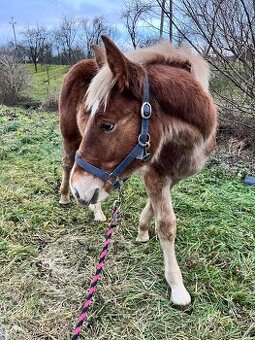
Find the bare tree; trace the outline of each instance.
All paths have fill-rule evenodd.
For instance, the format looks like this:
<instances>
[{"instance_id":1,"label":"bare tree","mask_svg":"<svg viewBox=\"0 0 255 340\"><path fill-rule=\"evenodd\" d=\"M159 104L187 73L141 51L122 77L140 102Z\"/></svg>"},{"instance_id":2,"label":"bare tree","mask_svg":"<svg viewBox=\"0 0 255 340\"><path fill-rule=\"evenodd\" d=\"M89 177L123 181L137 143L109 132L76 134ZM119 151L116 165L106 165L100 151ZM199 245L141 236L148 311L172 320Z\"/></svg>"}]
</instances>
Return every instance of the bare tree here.
<instances>
[{"instance_id":1,"label":"bare tree","mask_svg":"<svg viewBox=\"0 0 255 340\"><path fill-rule=\"evenodd\" d=\"M152 6L150 2L143 2L139 0L128 0L124 1L124 7L121 14L121 18L124 19L126 28L131 39L132 44L135 50L138 47L141 42L141 33L140 35L138 31L139 29L139 23L141 23L142 18L150 11Z\"/></svg>"},{"instance_id":2,"label":"bare tree","mask_svg":"<svg viewBox=\"0 0 255 340\"><path fill-rule=\"evenodd\" d=\"M255 96L255 4L254 0L183 0L178 6L175 2L175 7L177 14L172 18L173 26L180 36L190 43L198 52L203 54L211 64L213 73L212 82L212 89L216 96L219 106L237 113L247 113L254 116ZM170 12L165 8L165 15L170 18ZM157 0L160 7L162 2Z\"/></svg>"},{"instance_id":3,"label":"bare tree","mask_svg":"<svg viewBox=\"0 0 255 340\"><path fill-rule=\"evenodd\" d=\"M64 61L63 56L63 50L62 37L59 31L59 29L54 29L51 33L51 39L52 43L55 48L57 53L57 57L58 61L60 61L62 65L66 62Z\"/></svg>"},{"instance_id":4,"label":"bare tree","mask_svg":"<svg viewBox=\"0 0 255 340\"><path fill-rule=\"evenodd\" d=\"M77 36L78 28L78 21L76 18L63 16L60 26L60 27L54 31L55 42L57 42L58 50L60 53L60 49L65 57L65 61L62 62L68 62L66 63L71 64L76 61L74 58L73 53L73 49L75 44L75 40Z\"/></svg>"},{"instance_id":5,"label":"bare tree","mask_svg":"<svg viewBox=\"0 0 255 340\"><path fill-rule=\"evenodd\" d=\"M36 73L37 71L37 66L38 62L44 51L44 45L46 37L47 32L45 27L37 24L37 25L32 27L28 26L22 33L25 39L25 43L28 47L30 51L30 55L31 59L34 64Z\"/></svg>"},{"instance_id":6,"label":"bare tree","mask_svg":"<svg viewBox=\"0 0 255 340\"><path fill-rule=\"evenodd\" d=\"M15 104L19 98L23 90L27 87L28 83L28 77L22 64L20 64L16 56L15 51L6 49L1 49L0 52L0 101L9 104Z\"/></svg>"},{"instance_id":7,"label":"bare tree","mask_svg":"<svg viewBox=\"0 0 255 340\"><path fill-rule=\"evenodd\" d=\"M91 49L91 45L94 44L98 45L100 41L100 38L102 34L111 35L111 29L107 22L107 20L102 16L98 17L96 17L92 19L86 18L81 20L81 27L82 33L85 37L86 50L86 54L88 58L91 58L93 54Z\"/></svg>"}]
</instances>

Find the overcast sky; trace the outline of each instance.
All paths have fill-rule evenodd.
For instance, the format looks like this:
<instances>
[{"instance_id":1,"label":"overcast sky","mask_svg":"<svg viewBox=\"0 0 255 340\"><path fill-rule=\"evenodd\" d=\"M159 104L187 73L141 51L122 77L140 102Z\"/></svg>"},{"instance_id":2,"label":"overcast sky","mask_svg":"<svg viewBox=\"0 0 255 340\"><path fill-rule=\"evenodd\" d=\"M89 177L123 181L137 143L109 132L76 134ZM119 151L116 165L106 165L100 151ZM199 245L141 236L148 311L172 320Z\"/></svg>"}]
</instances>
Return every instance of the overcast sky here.
<instances>
[{"instance_id":1,"label":"overcast sky","mask_svg":"<svg viewBox=\"0 0 255 340\"><path fill-rule=\"evenodd\" d=\"M108 21L111 25L118 24L122 2L121 0L0 0L0 40L2 44L13 38L12 37L12 29L9 21L13 16L17 24L16 25L17 37L19 41L19 32L21 32L24 26L36 24L43 24L50 27L52 26L56 26L63 15L69 16L86 17L93 17L103 15L107 17Z\"/></svg>"}]
</instances>

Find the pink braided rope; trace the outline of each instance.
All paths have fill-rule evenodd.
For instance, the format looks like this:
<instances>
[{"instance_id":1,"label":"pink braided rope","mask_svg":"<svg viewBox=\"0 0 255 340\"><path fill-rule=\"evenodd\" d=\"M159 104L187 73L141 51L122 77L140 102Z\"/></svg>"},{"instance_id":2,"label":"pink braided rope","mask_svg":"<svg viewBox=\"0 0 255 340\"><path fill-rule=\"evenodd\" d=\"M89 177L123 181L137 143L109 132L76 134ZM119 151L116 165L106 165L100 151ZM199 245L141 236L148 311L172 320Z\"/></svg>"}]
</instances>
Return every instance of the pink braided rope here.
<instances>
[{"instance_id":1,"label":"pink braided rope","mask_svg":"<svg viewBox=\"0 0 255 340\"><path fill-rule=\"evenodd\" d=\"M87 296L82 308L82 310L76 326L73 332L72 339L72 340L76 340L80 334L84 322L87 317L87 312L90 305L92 301L94 293L95 293L97 284L100 279L101 274L103 270L104 264L105 259L108 253L108 249L111 242L112 237L114 228L116 226L119 213L120 209L120 205L118 201L116 201L113 206L112 213L112 217L110 226L109 226L106 238L103 244L103 248L100 254L99 261L96 267L96 272L92 279L91 285L87 293Z\"/></svg>"}]
</instances>

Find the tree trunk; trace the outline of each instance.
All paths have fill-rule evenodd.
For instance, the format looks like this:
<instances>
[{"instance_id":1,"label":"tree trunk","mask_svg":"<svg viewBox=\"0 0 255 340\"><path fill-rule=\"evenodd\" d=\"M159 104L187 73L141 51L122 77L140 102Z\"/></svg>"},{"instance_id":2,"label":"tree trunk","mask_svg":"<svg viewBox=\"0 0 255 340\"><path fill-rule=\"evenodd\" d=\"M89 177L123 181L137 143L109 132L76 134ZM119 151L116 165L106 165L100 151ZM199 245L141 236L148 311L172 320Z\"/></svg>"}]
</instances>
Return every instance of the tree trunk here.
<instances>
[{"instance_id":1,"label":"tree trunk","mask_svg":"<svg viewBox=\"0 0 255 340\"><path fill-rule=\"evenodd\" d=\"M37 65L37 61L35 59L34 61L35 71L37 74L38 70Z\"/></svg>"},{"instance_id":2,"label":"tree trunk","mask_svg":"<svg viewBox=\"0 0 255 340\"><path fill-rule=\"evenodd\" d=\"M160 29L160 34L159 38L162 39L163 35L164 19L165 8L165 4L166 0L164 0L162 1L161 14Z\"/></svg>"}]
</instances>

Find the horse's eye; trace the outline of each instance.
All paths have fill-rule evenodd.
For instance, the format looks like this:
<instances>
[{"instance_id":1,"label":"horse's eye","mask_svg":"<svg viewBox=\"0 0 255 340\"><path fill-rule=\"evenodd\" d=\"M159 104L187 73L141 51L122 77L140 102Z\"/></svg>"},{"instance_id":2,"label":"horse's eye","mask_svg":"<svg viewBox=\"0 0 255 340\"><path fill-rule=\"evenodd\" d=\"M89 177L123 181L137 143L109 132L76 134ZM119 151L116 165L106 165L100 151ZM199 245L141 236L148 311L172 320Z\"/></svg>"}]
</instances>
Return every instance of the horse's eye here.
<instances>
[{"instance_id":1,"label":"horse's eye","mask_svg":"<svg viewBox=\"0 0 255 340\"><path fill-rule=\"evenodd\" d=\"M114 124L109 122L105 122L100 125L100 130L103 131L111 131L113 129L114 125Z\"/></svg>"}]
</instances>

